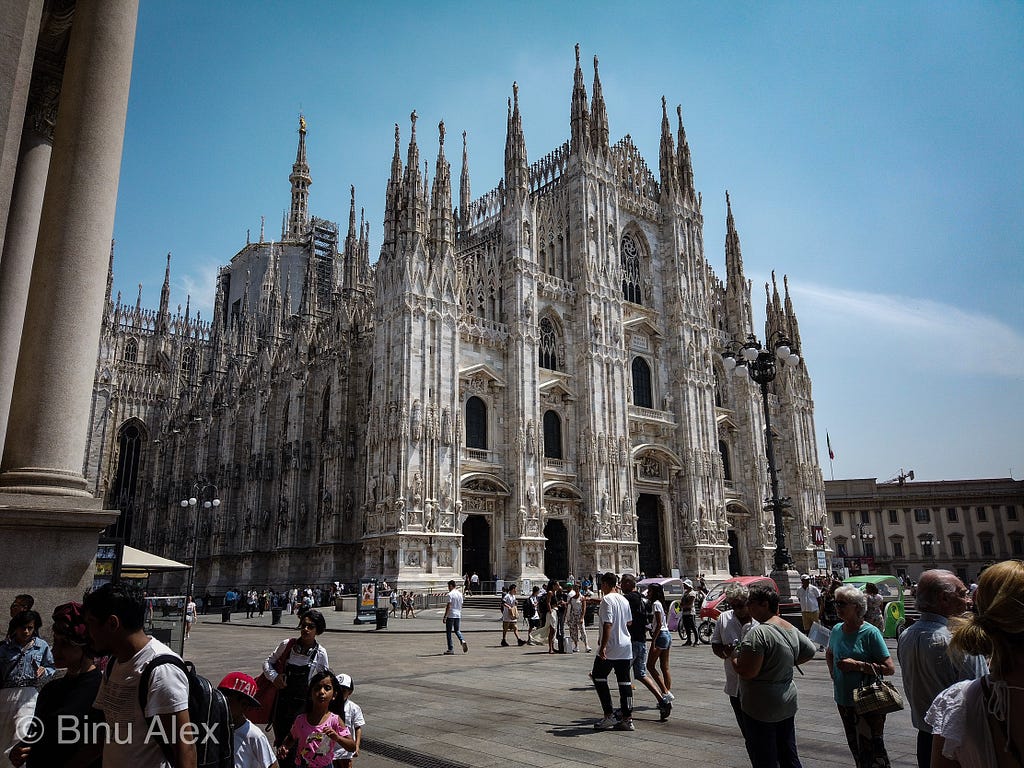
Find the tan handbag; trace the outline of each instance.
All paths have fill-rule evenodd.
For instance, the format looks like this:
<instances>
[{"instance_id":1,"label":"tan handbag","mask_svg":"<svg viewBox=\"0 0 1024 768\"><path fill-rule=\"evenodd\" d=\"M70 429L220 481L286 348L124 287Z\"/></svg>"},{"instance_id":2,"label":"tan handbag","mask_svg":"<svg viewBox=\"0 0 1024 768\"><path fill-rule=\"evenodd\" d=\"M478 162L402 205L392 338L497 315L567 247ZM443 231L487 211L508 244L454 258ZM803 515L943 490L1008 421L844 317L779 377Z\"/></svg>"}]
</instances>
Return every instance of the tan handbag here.
<instances>
[{"instance_id":1,"label":"tan handbag","mask_svg":"<svg viewBox=\"0 0 1024 768\"><path fill-rule=\"evenodd\" d=\"M886 714L904 709L904 704L901 695L893 683L883 680L881 676L876 676L873 680L855 689L853 694L854 704L857 714L861 715L870 713L879 714Z\"/></svg>"}]
</instances>

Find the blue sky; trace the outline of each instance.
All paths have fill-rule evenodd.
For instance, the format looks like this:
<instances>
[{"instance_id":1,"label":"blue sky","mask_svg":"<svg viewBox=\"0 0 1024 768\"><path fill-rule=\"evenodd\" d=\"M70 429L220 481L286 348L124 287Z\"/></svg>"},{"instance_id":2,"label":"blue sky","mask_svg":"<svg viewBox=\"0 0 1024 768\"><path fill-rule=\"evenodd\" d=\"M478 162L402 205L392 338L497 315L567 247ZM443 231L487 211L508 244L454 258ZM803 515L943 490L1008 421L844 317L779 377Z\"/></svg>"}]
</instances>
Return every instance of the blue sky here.
<instances>
[{"instance_id":1,"label":"blue sky","mask_svg":"<svg viewBox=\"0 0 1024 768\"><path fill-rule=\"evenodd\" d=\"M199 2L147 0L141 4L116 222L115 288L130 302L142 282L144 305L157 305L166 252L172 252L172 307L187 298L209 318L215 272L266 222L266 239L279 239L300 110L307 118L312 214L346 223L350 184L370 223L372 258L380 247L384 196L396 121L408 140L409 112L417 109L420 154L434 166L439 119L447 123L446 153L458 178L462 131L467 131L474 198L494 187L502 175L506 101L518 80L527 148L532 161L567 139L575 43L579 42L590 89L593 55L598 55L613 142L628 133L656 171L662 95L682 108L705 219L705 253L720 276L724 273L725 191L730 191L759 322L763 322L763 284L772 271L788 274L814 390L820 461L826 478L831 477L824 432L832 437L835 477L889 477L913 468L920 480L1024 475L1024 203L1024 5L1017 3L486 3Z\"/></svg>"}]
</instances>

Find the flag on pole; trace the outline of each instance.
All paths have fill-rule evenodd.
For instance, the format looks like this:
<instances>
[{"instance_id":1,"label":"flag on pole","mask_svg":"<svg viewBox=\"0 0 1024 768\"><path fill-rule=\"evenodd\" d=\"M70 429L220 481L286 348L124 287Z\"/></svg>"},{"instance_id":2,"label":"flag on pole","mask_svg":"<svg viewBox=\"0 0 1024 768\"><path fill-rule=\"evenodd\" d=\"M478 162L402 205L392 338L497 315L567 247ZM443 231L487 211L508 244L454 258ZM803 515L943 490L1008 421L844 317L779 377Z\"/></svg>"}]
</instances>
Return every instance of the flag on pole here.
<instances>
[{"instance_id":1,"label":"flag on pole","mask_svg":"<svg viewBox=\"0 0 1024 768\"><path fill-rule=\"evenodd\" d=\"M830 437L828 432L826 432L826 438L828 451L830 460L834 460L835 456L831 444Z\"/></svg>"}]
</instances>

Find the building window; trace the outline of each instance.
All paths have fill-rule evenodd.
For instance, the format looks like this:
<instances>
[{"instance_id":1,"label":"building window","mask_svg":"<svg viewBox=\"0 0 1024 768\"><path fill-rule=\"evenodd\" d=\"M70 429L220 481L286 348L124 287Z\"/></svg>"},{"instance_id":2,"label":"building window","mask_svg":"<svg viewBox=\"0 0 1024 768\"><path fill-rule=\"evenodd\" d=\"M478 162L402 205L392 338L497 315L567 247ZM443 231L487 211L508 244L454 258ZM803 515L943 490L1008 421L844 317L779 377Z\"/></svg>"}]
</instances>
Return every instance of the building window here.
<instances>
[{"instance_id":1,"label":"building window","mask_svg":"<svg viewBox=\"0 0 1024 768\"><path fill-rule=\"evenodd\" d=\"M862 510L860 513L860 522L865 525L870 523L870 512Z\"/></svg>"},{"instance_id":2,"label":"building window","mask_svg":"<svg viewBox=\"0 0 1024 768\"><path fill-rule=\"evenodd\" d=\"M1024 538L1019 535L1010 536L1011 548L1012 554L1017 557L1024 555Z\"/></svg>"},{"instance_id":3,"label":"building window","mask_svg":"<svg viewBox=\"0 0 1024 768\"><path fill-rule=\"evenodd\" d=\"M929 544L930 540L921 539L920 542L922 554L922 557L934 557L934 545L930 543Z\"/></svg>"},{"instance_id":4,"label":"building window","mask_svg":"<svg viewBox=\"0 0 1024 768\"><path fill-rule=\"evenodd\" d=\"M833 525L838 526L843 525L843 512L840 510L835 510L832 515L833 521Z\"/></svg>"},{"instance_id":5,"label":"building window","mask_svg":"<svg viewBox=\"0 0 1024 768\"><path fill-rule=\"evenodd\" d=\"M328 440L330 429L330 405L331 397L330 386L327 386L324 391L322 400L321 411L321 440L324 441Z\"/></svg>"},{"instance_id":6,"label":"building window","mask_svg":"<svg viewBox=\"0 0 1024 768\"><path fill-rule=\"evenodd\" d=\"M915 522L922 523L931 523L930 509L920 508L914 509Z\"/></svg>"},{"instance_id":7,"label":"building window","mask_svg":"<svg viewBox=\"0 0 1024 768\"><path fill-rule=\"evenodd\" d=\"M875 557L874 542L870 541L863 541L863 555L866 557Z\"/></svg>"},{"instance_id":8,"label":"building window","mask_svg":"<svg viewBox=\"0 0 1024 768\"><path fill-rule=\"evenodd\" d=\"M989 557L994 556L994 552L993 541L991 537L985 537L980 539L981 549L981 555Z\"/></svg>"},{"instance_id":9,"label":"building window","mask_svg":"<svg viewBox=\"0 0 1024 768\"><path fill-rule=\"evenodd\" d=\"M182 356L180 370L182 377L187 380L191 378L192 371L194 363L194 354L193 349L189 348L184 350Z\"/></svg>"},{"instance_id":10,"label":"building window","mask_svg":"<svg viewBox=\"0 0 1024 768\"><path fill-rule=\"evenodd\" d=\"M966 584L970 582L967 576L967 568L960 567L956 569L956 573L959 579Z\"/></svg>"},{"instance_id":11,"label":"building window","mask_svg":"<svg viewBox=\"0 0 1024 768\"><path fill-rule=\"evenodd\" d=\"M846 539L840 538L835 539L836 549L837 556L844 557L848 556Z\"/></svg>"},{"instance_id":12,"label":"building window","mask_svg":"<svg viewBox=\"0 0 1024 768\"><path fill-rule=\"evenodd\" d=\"M466 444L468 448L487 450L487 408L485 404L479 397L473 396L466 402Z\"/></svg>"},{"instance_id":13,"label":"building window","mask_svg":"<svg viewBox=\"0 0 1024 768\"><path fill-rule=\"evenodd\" d=\"M558 370L558 336L553 323L549 317L543 317L540 322L539 367L552 370Z\"/></svg>"},{"instance_id":14,"label":"building window","mask_svg":"<svg viewBox=\"0 0 1024 768\"><path fill-rule=\"evenodd\" d=\"M138 343L133 339L129 339L124 346L123 357L124 362L131 363L136 363L138 355Z\"/></svg>"},{"instance_id":15,"label":"building window","mask_svg":"<svg viewBox=\"0 0 1024 768\"><path fill-rule=\"evenodd\" d=\"M641 357L635 357L632 363L633 401L636 406L653 409L653 397L650 367L645 359Z\"/></svg>"},{"instance_id":16,"label":"building window","mask_svg":"<svg viewBox=\"0 0 1024 768\"><path fill-rule=\"evenodd\" d=\"M902 542L898 541L892 541L891 544L892 549L893 557L899 558L904 556L903 547Z\"/></svg>"},{"instance_id":17,"label":"building window","mask_svg":"<svg viewBox=\"0 0 1024 768\"><path fill-rule=\"evenodd\" d=\"M898 510L888 510L888 519L890 524L898 524Z\"/></svg>"},{"instance_id":18,"label":"building window","mask_svg":"<svg viewBox=\"0 0 1024 768\"><path fill-rule=\"evenodd\" d=\"M544 413L543 421L544 443L544 458L563 459L562 446L562 438L561 421L559 416L555 411L549 410Z\"/></svg>"},{"instance_id":19,"label":"building window","mask_svg":"<svg viewBox=\"0 0 1024 768\"><path fill-rule=\"evenodd\" d=\"M976 513L978 522L987 522L987 510L983 507L976 507Z\"/></svg>"},{"instance_id":20,"label":"building window","mask_svg":"<svg viewBox=\"0 0 1024 768\"><path fill-rule=\"evenodd\" d=\"M1007 505L1005 509L1006 509L1006 516L1007 520L1012 521L1018 521L1018 515L1016 506L1012 505Z\"/></svg>"},{"instance_id":21,"label":"building window","mask_svg":"<svg viewBox=\"0 0 1024 768\"><path fill-rule=\"evenodd\" d=\"M947 515L947 522L958 522L958 512L956 508L951 507L946 509Z\"/></svg>"},{"instance_id":22,"label":"building window","mask_svg":"<svg viewBox=\"0 0 1024 768\"><path fill-rule=\"evenodd\" d=\"M622 287L624 299L632 303L642 304L640 253L634 238L628 234L622 238L621 247Z\"/></svg>"},{"instance_id":23,"label":"building window","mask_svg":"<svg viewBox=\"0 0 1024 768\"><path fill-rule=\"evenodd\" d=\"M724 480L730 483L733 479L731 469L731 462L728 447L725 442L719 441L718 445L721 456L723 468Z\"/></svg>"},{"instance_id":24,"label":"building window","mask_svg":"<svg viewBox=\"0 0 1024 768\"><path fill-rule=\"evenodd\" d=\"M950 540L951 548L951 552L953 556L960 557L964 556L963 543L962 539L958 538L953 538Z\"/></svg>"}]
</instances>

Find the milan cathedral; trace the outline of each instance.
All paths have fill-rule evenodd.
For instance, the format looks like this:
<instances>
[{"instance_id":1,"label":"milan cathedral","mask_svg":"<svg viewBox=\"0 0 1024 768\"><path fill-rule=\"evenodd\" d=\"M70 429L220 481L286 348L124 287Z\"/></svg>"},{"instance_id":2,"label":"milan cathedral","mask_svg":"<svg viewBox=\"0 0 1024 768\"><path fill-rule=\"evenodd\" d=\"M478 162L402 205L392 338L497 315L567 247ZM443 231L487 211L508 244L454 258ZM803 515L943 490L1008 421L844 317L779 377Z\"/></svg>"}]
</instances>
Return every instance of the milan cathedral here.
<instances>
[{"instance_id":1,"label":"milan cathedral","mask_svg":"<svg viewBox=\"0 0 1024 768\"><path fill-rule=\"evenodd\" d=\"M607 570L694 574L767 573L774 549L761 395L756 383L726 376L720 353L755 330L751 295L729 198L723 280L705 258L702 211L680 109L675 136L663 98L657 177L628 135L612 145L596 57L589 99L577 48L567 142L531 163L528 159L516 84L508 107L504 178L483 196L472 197L465 133L456 209L443 122L431 181L420 158L421 129L413 111L405 154L396 124L379 259L370 263L369 225L358 213L353 189L345 237L337 223L310 215L305 121L301 117L289 208L277 242L260 233L219 270L212 318L170 306L170 255L157 310L111 296L113 249L85 463L95 494L123 513L114 532L135 546L180 560L198 536L198 585L313 583L376 576L412 589L437 586L468 572L520 582ZM772 382L769 402L781 490L788 499L786 542L799 570L813 568L812 525L826 526L823 480L817 460L810 378L804 360ZM765 339L785 335L798 348L801 335L786 283L781 294L773 277L766 289ZM194 494L221 499L220 507L181 507Z\"/></svg>"}]
</instances>

